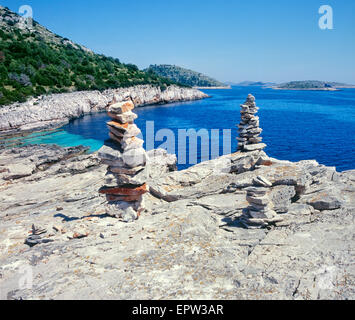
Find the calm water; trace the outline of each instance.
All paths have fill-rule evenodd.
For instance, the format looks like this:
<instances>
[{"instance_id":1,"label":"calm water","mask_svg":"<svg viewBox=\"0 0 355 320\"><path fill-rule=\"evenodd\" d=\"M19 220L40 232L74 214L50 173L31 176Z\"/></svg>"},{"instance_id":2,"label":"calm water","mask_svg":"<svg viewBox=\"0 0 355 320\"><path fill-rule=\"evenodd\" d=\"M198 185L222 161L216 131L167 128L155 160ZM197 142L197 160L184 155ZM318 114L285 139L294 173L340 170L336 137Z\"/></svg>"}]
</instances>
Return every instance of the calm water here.
<instances>
[{"instance_id":1,"label":"calm water","mask_svg":"<svg viewBox=\"0 0 355 320\"><path fill-rule=\"evenodd\" d=\"M232 151L236 151L237 143L237 130L235 126L240 120L239 106L250 92L254 94L259 107L260 125L264 131L262 135L265 143L269 146L265 149L269 156L285 160L296 161L310 159L316 159L319 163L331 166L336 166L339 171L355 169L355 89L347 89L335 92L309 91L280 91L255 87L235 87L231 90L203 90L213 98L199 101L141 108L135 109L139 117L136 122L142 131L145 140L146 128L146 121L154 121L155 131L165 128L173 130L177 136L178 129L232 129ZM64 146L85 145L91 147L91 151L95 151L101 147L108 134L105 123L109 118L104 113L83 117L62 128L63 130L45 135L31 135L25 143L54 143ZM220 145L220 154L224 153L222 139ZM160 146L164 141L155 142L155 147ZM180 170L190 165L179 165Z\"/></svg>"}]
</instances>

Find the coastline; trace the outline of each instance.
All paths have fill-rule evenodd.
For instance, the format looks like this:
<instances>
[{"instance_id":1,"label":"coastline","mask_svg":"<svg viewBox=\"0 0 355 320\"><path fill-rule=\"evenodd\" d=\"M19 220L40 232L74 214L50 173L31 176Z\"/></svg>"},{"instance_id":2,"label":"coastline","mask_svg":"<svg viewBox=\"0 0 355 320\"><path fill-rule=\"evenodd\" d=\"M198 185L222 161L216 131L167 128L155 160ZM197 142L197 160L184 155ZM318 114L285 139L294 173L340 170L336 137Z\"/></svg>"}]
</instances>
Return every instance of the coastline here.
<instances>
[{"instance_id":1,"label":"coastline","mask_svg":"<svg viewBox=\"0 0 355 320\"><path fill-rule=\"evenodd\" d=\"M176 102L193 101L208 98L209 96L201 91L193 88L184 88L175 86L171 86L163 91L158 87L154 87L150 85L142 85L126 88L109 89L102 92L96 91L82 91L70 93L56 94L34 98L22 103L16 103L6 106L0 107L0 136L6 136L31 133L32 132L58 128L68 123L73 120L85 115L105 111L108 104L115 99L119 102L131 97L137 108L156 104L167 104Z\"/></svg>"}]
</instances>

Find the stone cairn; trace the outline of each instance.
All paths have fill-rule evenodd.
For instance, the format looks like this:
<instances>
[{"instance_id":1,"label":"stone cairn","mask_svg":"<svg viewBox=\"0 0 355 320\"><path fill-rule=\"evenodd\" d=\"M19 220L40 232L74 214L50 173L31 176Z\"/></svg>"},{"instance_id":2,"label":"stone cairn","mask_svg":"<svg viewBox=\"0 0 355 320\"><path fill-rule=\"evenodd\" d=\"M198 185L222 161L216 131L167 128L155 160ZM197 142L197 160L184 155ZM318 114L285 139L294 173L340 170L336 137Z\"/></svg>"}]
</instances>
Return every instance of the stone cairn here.
<instances>
[{"instance_id":1,"label":"stone cairn","mask_svg":"<svg viewBox=\"0 0 355 320\"><path fill-rule=\"evenodd\" d=\"M109 134L110 140L106 141L104 146L99 151L99 156L104 164L108 165L107 173L105 177L105 185L101 188L99 192L106 195L108 203L106 206L106 213L111 216L121 218L126 222L131 222L137 219L143 209L142 198L147 191L147 170L146 166L147 158L146 152L143 148L144 141L136 136L142 134L139 128L134 124L134 120L137 119L137 115L132 112L134 105L132 101L124 101L126 102L115 103L108 106L108 115L112 120L107 123L109 130Z\"/></svg>"},{"instance_id":2,"label":"stone cairn","mask_svg":"<svg viewBox=\"0 0 355 320\"><path fill-rule=\"evenodd\" d=\"M247 197L246 198L249 204L249 207L243 210L243 214L240 218L240 222L247 228L263 228L281 221L284 220L277 215L277 214L274 210L274 205L269 196L272 183L262 176L257 176L253 181L253 186L246 189L247 193ZM249 94L244 104L241 105L241 121L238 127L239 137L237 138L238 142L238 151L243 152L262 151L266 146L266 144L262 143L262 139L260 136L262 130L259 126L259 117L255 115L259 109L256 105L254 95Z\"/></svg>"},{"instance_id":3,"label":"stone cairn","mask_svg":"<svg viewBox=\"0 0 355 320\"><path fill-rule=\"evenodd\" d=\"M249 207L243 210L243 214L240 219L240 221L245 227L250 228L263 228L276 223L284 220L276 214L278 213L273 210L274 206L269 196L270 190L269 188L272 187L272 183L262 176L257 176L253 181L253 186L246 189L247 193L247 200L249 204Z\"/></svg>"},{"instance_id":4,"label":"stone cairn","mask_svg":"<svg viewBox=\"0 0 355 320\"><path fill-rule=\"evenodd\" d=\"M266 146L266 144L262 143L262 139L260 136L262 130L259 126L259 118L255 115L259 109L256 105L254 95L249 94L245 103L241 105L241 121L238 127L239 137L237 138L238 142L238 151L247 152L259 150L263 150Z\"/></svg>"}]
</instances>

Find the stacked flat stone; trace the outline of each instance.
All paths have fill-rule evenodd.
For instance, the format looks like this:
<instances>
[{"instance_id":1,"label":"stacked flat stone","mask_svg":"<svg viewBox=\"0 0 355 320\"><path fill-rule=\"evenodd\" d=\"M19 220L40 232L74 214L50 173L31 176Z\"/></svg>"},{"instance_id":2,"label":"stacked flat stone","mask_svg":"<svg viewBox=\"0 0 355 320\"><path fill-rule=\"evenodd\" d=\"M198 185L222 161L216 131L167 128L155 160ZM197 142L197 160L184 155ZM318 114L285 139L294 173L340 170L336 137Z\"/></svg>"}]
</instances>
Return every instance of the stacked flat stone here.
<instances>
[{"instance_id":1,"label":"stacked flat stone","mask_svg":"<svg viewBox=\"0 0 355 320\"><path fill-rule=\"evenodd\" d=\"M253 229L254 228L264 228L272 224L283 221L277 214L274 210L274 206L269 196L270 189L269 189L272 185L265 177L259 176L253 180L253 187L246 188L247 194L247 200L250 206L244 210L240 221L245 227Z\"/></svg>"},{"instance_id":2,"label":"stacked flat stone","mask_svg":"<svg viewBox=\"0 0 355 320\"><path fill-rule=\"evenodd\" d=\"M108 107L108 114L112 120L106 123L108 124L110 140L106 141L104 146L99 151L99 156L102 160L102 163L108 165L107 173L105 177L105 185L101 188L99 192L106 195L108 203L106 207L106 214L120 218L127 222L130 222L138 218L142 207L142 197L147 191L147 187L146 183L147 177L147 170L146 166L147 156L143 147L144 141L136 136L142 134L139 128L134 124L134 120L137 119L137 115L132 112L134 105L132 100L113 104Z\"/></svg>"},{"instance_id":3,"label":"stacked flat stone","mask_svg":"<svg viewBox=\"0 0 355 320\"><path fill-rule=\"evenodd\" d=\"M263 150L266 146L266 144L262 143L262 139L260 136L262 130L259 126L259 117L255 115L259 109L256 105L255 101L255 97L249 94L245 103L241 105L241 121L238 127L239 137L237 138L238 142L238 151L247 152L259 150Z\"/></svg>"}]
</instances>

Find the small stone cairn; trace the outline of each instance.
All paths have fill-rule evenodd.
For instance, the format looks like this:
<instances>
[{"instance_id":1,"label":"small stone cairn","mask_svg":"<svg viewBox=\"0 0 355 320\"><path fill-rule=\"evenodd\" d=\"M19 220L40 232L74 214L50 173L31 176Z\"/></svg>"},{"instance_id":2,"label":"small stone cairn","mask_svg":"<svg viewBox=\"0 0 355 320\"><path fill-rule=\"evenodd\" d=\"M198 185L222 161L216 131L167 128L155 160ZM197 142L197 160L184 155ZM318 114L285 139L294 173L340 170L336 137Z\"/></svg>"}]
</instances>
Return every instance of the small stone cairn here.
<instances>
[{"instance_id":1,"label":"small stone cairn","mask_svg":"<svg viewBox=\"0 0 355 320\"><path fill-rule=\"evenodd\" d=\"M262 130L259 126L259 117L255 115L259 109L256 105L254 95L249 94L245 103L241 105L241 121L238 127L239 137L237 138L238 142L238 151L245 152L249 152L253 151L262 150L266 147L266 144L262 143L262 139L260 136Z\"/></svg>"},{"instance_id":2,"label":"small stone cairn","mask_svg":"<svg viewBox=\"0 0 355 320\"><path fill-rule=\"evenodd\" d=\"M253 186L246 189L247 193L247 200L249 204L248 208L244 209L243 214L240 219L240 222L246 227L252 229L263 228L276 223L284 220L273 210L274 206L269 196L270 187L272 187L272 183L262 176L257 176L253 181Z\"/></svg>"},{"instance_id":3,"label":"small stone cairn","mask_svg":"<svg viewBox=\"0 0 355 320\"><path fill-rule=\"evenodd\" d=\"M108 110L108 115L112 120L107 123L109 130L110 140L106 141L104 146L99 151L99 156L104 164L108 165L107 173L105 177L105 185L101 188L99 192L106 195L108 203L106 207L106 214L122 219L126 222L131 222L137 219L143 209L142 197L147 191L147 169L146 165L147 159L146 151L143 148L144 141L136 136L142 134L139 128L134 124L134 120L137 119L137 115L132 112L134 105L132 101L125 101L109 105Z\"/></svg>"}]
</instances>

